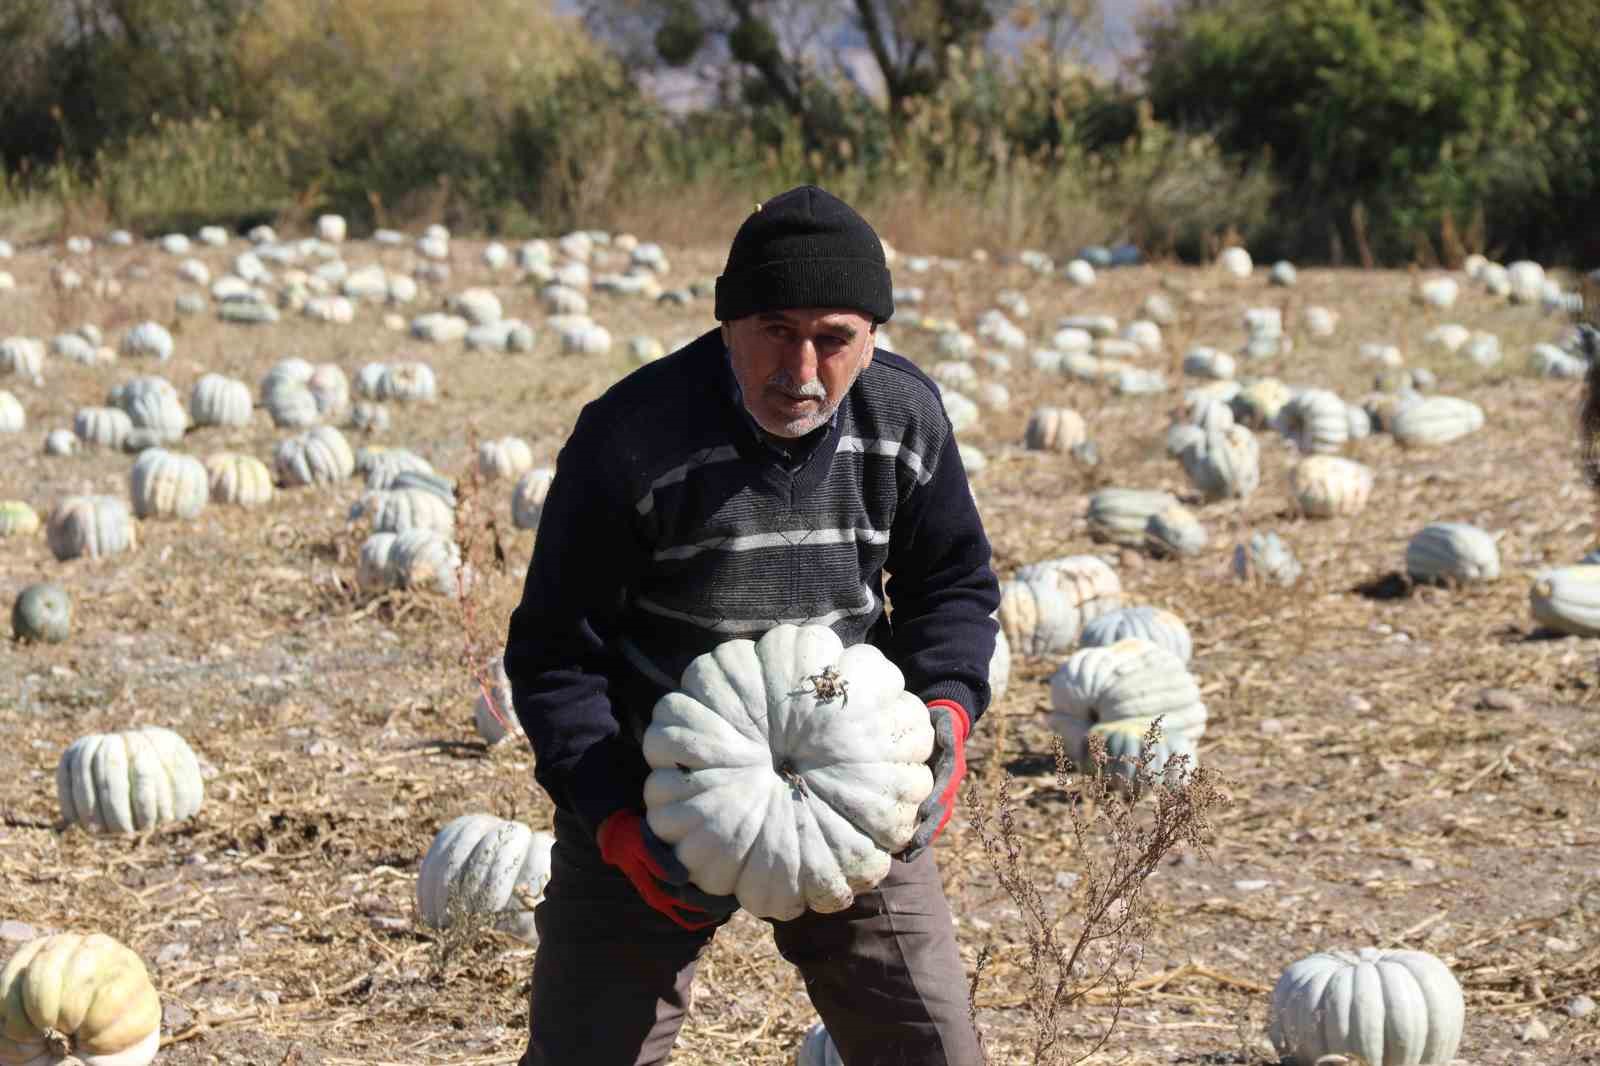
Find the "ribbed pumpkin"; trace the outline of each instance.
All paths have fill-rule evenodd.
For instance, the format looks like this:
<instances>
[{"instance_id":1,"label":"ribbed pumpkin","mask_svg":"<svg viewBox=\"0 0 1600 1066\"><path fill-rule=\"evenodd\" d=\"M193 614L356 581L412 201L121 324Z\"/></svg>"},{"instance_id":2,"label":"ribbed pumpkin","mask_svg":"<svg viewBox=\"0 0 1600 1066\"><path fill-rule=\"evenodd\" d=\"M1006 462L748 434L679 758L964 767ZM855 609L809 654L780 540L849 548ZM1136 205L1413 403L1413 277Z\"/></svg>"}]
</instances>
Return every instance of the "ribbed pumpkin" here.
<instances>
[{"instance_id":1,"label":"ribbed pumpkin","mask_svg":"<svg viewBox=\"0 0 1600 1066\"><path fill-rule=\"evenodd\" d=\"M532 468L534 460L531 448L525 440L514 436L481 442L478 449L478 468L483 477L489 480L517 477Z\"/></svg>"},{"instance_id":2,"label":"ribbed pumpkin","mask_svg":"<svg viewBox=\"0 0 1600 1066\"><path fill-rule=\"evenodd\" d=\"M1500 558L1494 538L1481 528L1467 523L1453 522L1435 522L1426 526L1409 541L1405 555L1405 568L1411 578L1418 582L1438 581L1461 582L1494 581L1500 576Z\"/></svg>"},{"instance_id":3,"label":"ribbed pumpkin","mask_svg":"<svg viewBox=\"0 0 1600 1066\"><path fill-rule=\"evenodd\" d=\"M905 690L902 672L870 643L845 648L828 627L783 624L755 642L736 638L693 660L685 670L678 689L658 699L643 738L643 753L652 768L644 792L649 827L673 848L697 886L714 895L732 895L755 916L787 921L810 909L824 914L841 910L888 874L891 855L907 845L933 782L927 763L935 740L926 705Z\"/></svg>"},{"instance_id":4,"label":"ribbed pumpkin","mask_svg":"<svg viewBox=\"0 0 1600 1066\"><path fill-rule=\"evenodd\" d=\"M1131 637L1107 646L1084 648L1074 653L1050 678L1051 726L1064 739L1069 753L1085 751L1090 728L1102 723L1133 719L1145 725L1159 717L1164 736L1194 744L1204 732L1208 715L1196 682L1180 659L1165 648L1143 638Z\"/></svg>"},{"instance_id":5,"label":"ribbed pumpkin","mask_svg":"<svg viewBox=\"0 0 1600 1066\"><path fill-rule=\"evenodd\" d=\"M207 373L197 380L190 393L190 413L195 426L249 426L252 413L252 400L249 388L244 382L214 373Z\"/></svg>"},{"instance_id":6,"label":"ribbed pumpkin","mask_svg":"<svg viewBox=\"0 0 1600 1066\"><path fill-rule=\"evenodd\" d=\"M1146 546L1158 556L1193 556L1203 551L1209 540L1203 525L1192 511L1178 503L1174 503L1149 516L1146 526Z\"/></svg>"},{"instance_id":7,"label":"ribbed pumpkin","mask_svg":"<svg viewBox=\"0 0 1600 1066\"><path fill-rule=\"evenodd\" d=\"M1232 355L1208 346L1195 346L1184 355L1182 366L1183 372L1190 376L1220 380L1232 380L1237 372L1237 363Z\"/></svg>"},{"instance_id":8,"label":"ribbed pumpkin","mask_svg":"<svg viewBox=\"0 0 1600 1066\"><path fill-rule=\"evenodd\" d=\"M1122 607L1102 615L1085 625L1078 644L1084 647L1098 647L1111 645L1128 638L1137 637L1158 645L1173 653L1182 662L1187 664L1192 656L1192 637L1185 623L1175 614L1167 610L1150 606Z\"/></svg>"},{"instance_id":9,"label":"ribbed pumpkin","mask_svg":"<svg viewBox=\"0 0 1600 1066\"><path fill-rule=\"evenodd\" d=\"M37 338L14 336L0 341L0 373L15 375L36 383L42 381L42 369L47 347Z\"/></svg>"},{"instance_id":10,"label":"ribbed pumpkin","mask_svg":"<svg viewBox=\"0 0 1600 1066\"><path fill-rule=\"evenodd\" d=\"M210 496L209 476L205 466L195 457L152 448L141 453L131 468L129 486L134 513L140 518L161 517L193 518L203 510Z\"/></svg>"},{"instance_id":11,"label":"ribbed pumpkin","mask_svg":"<svg viewBox=\"0 0 1600 1066\"><path fill-rule=\"evenodd\" d=\"M276 428L303 428L316 425L322 417L314 395L306 384L296 381L279 379L263 395L263 404Z\"/></svg>"},{"instance_id":12,"label":"ribbed pumpkin","mask_svg":"<svg viewBox=\"0 0 1600 1066\"><path fill-rule=\"evenodd\" d=\"M454 513L451 504L437 493L418 488L399 488L395 489L369 491L351 508L350 519L369 518L373 531L398 533L417 528L431 530L447 537L454 531Z\"/></svg>"},{"instance_id":13,"label":"ribbed pumpkin","mask_svg":"<svg viewBox=\"0 0 1600 1066\"><path fill-rule=\"evenodd\" d=\"M39 531L41 522L37 512L24 501L14 500L0 500L0 538L31 536Z\"/></svg>"},{"instance_id":14,"label":"ribbed pumpkin","mask_svg":"<svg viewBox=\"0 0 1600 1066\"><path fill-rule=\"evenodd\" d=\"M26 427L26 413L20 401L9 391L0 390L0 433L19 433Z\"/></svg>"},{"instance_id":15,"label":"ribbed pumpkin","mask_svg":"<svg viewBox=\"0 0 1600 1066\"><path fill-rule=\"evenodd\" d=\"M1074 763L1085 772L1094 772L1097 768L1093 759L1092 742L1096 737L1103 743L1106 759L1103 770L1125 787L1132 786L1138 781L1140 765L1144 755L1144 740L1157 721L1154 717L1121 719L1095 724L1085 732L1077 750L1068 752ZM1195 740L1188 735L1168 733L1163 719L1149 750L1150 759L1146 771L1152 779L1159 780L1166 771L1169 761L1180 755L1187 757L1187 768L1192 769L1198 762Z\"/></svg>"},{"instance_id":16,"label":"ribbed pumpkin","mask_svg":"<svg viewBox=\"0 0 1600 1066\"><path fill-rule=\"evenodd\" d=\"M1445 964L1431 954L1409 950L1387 951L1367 947L1358 952L1324 951L1295 962L1284 971L1273 989L1269 1032L1274 1047L1293 1066L1310 1066L1326 1055L1343 1055L1372 1066L1444 1066L1454 1059L1462 1035L1465 1007L1460 986Z\"/></svg>"},{"instance_id":17,"label":"ribbed pumpkin","mask_svg":"<svg viewBox=\"0 0 1600 1066\"><path fill-rule=\"evenodd\" d=\"M1279 432L1291 440L1303 454L1332 454L1341 450L1349 438L1349 423L1346 403L1334 393L1323 389L1308 389L1296 395L1280 409L1274 421Z\"/></svg>"},{"instance_id":18,"label":"ribbed pumpkin","mask_svg":"<svg viewBox=\"0 0 1600 1066\"><path fill-rule=\"evenodd\" d=\"M136 533L127 505L118 497L99 495L68 496L54 507L47 522L47 539L52 552L59 561L81 557L96 558L130 550L136 546Z\"/></svg>"},{"instance_id":19,"label":"ribbed pumpkin","mask_svg":"<svg viewBox=\"0 0 1600 1066\"><path fill-rule=\"evenodd\" d=\"M512 513L514 527L521 529L537 529L547 495L555 473L554 468L540 467L528 471L519 478L512 495Z\"/></svg>"},{"instance_id":20,"label":"ribbed pumpkin","mask_svg":"<svg viewBox=\"0 0 1600 1066\"><path fill-rule=\"evenodd\" d=\"M134 427L130 416L119 407L85 407L77 411L74 417L74 433L84 444L111 449L121 449L125 440Z\"/></svg>"},{"instance_id":21,"label":"ribbed pumpkin","mask_svg":"<svg viewBox=\"0 0 1600 1066\"><path fill-rule=\"evenodd\" d=\"M1408 447L1441 445L1452 442L1480 429L1485 422L1482 408L1470 401L1456 397L1444 396L1429 396L1418 402L1404 406L1394 415L1390 431L1398 443Z\"/></svg>"},{"instance_id":22,"label":"ribbed pumpkin","mask_svg":"<svg viewBox=\"0 0 1600 1066\"><path fill-rule=\"evenodd\" d=\"M1039 407L1032 412L1025 430L1025 445L1028 449L1067 453L1071 448L1087 439L1087 430L1085 422L1081 415L1071 409L1059 407Z\"/></svg>"},{"instance_id":23,"label":"ribbed pumpkin","mask_svg":"<svg viewBox=\"0 0 1600 1066\"><path fill-rule=\"evenodd\" d=\"M478 734L491 746L511 735L521 735L522 729L514 708L510 683L501 657L496 656L485 668L483 677L478 680L474 709L474 724Z\"/></svg>"},{"instance_id":24,"label":"ribbed pumpkin","mask_svg":"<svg viewBox=\"0 0 1600 1066\"><path fill-rule=\"evenodd\" d=\"M395 576L391 563L393 548L398 535L392 532L378 532L370 535L363 543L358 553L356 574L358 586L365 591L379 591L394 587Z\"/></svg>"},{"instance_id":25,"label":"ribbed pumpkin","mask_svg":"<svg viewBox=\"0 0 1600 1066\"><path fill-rule=\"evenodd\" d=\"M148 727L111 734L92 734L75 741L62 755L56 770L57 792L63 818L94 832L125 833L145 832L160 825L192 817L201 807L204 789L198 761L188 743L176 733L162 727Z\"/></svg>"},{"instance_id":26,"label":"ribbed pumpkin","mask_svg":"<svg viewBox=\"0 0 1600 1066\"><path fill-rule=\"evenodd\" d=\"M1245 384L1230 402L1236 421L1254 429L1269 427L1292 395L1287 385L1275 378L1264 378Z\"/></svg>"},{"instance_id":27,"label":"ribbed pumpkin","mask_svg":"<svg viewBox=\"0 0 1600 1066\"><path fill-rule=\"evenodd\" d=\"M1089 533L1096 541L1106 541L1132 547L1142 547L1146 542L1146 530L1150 516L1177 504L1177 498L1162 490L1145 490L1118 488L1106 488L1096 492L1090 497L1088 513Z\"/></svg>"},{"instance_id":28,"label":"ribbed pumpkin","mask_svg":"<svg viewBox=\"0 0 1600 1066\"><path fill-rule=\"evenodd\" d=\"M1013 648L1024 655L1035 656L1059 653L1071 648L1088 622L1121 606L1123 589L1115 572L1096 556L1076 555L1034 563L1021 568L1012 579L1001 583L1001 601L998 614L1001 629Z\"/></svg>"},{"instance_id":29,"label":"ribbed pumpkin","mask_svg":"<svg viewBox=\"0 0 1600 1066\"><path fill-rule=\"evenodd\" d=\"M319 413L324 419L335 420L344 414L350 403L350 389L347 376L337 364L325 363L315 367L306 382L306 386L313 398Z\"/></svg>"},{"instance_id":30,"label":"ribbed pumpkin","mask_svg":"<svg viewBox=\"0 0 1600 1066\"><path fill-rule=\"evenodd\" d=\"M424 924L437 929L447 928L456 919L475 914L492 917L495 928L529 942L537 940L533 911L549 880L554 836L547 832L536 832L524 825L485 814L467 814L452 820L438 832L420 864L417 885L417 910Z\"/></svg>"},{"instance_id":31,"label":"ribbed pumpkin","mask_svg":"<svg viewBox=\"0 0 1600 1066\"><path fill-rule=\"evenodd\" d=\"M209 457L205 464L210 486L210 497L214 502L245 507L258 507L271 501L274 491L272 474L265 464L253 456L223 451Z\"/></svg>"},{"instance_id":32,"label":"ribbed pumpkin","mask_svg":"<svg viewBox=\"0 0 1600 1066\"><path fill-rule=\"evenodd\" d=\"M62 1051L84 1066L145 1066L155 1060L160 1043L161 1003L140 957L107 934L61 933L24 942L0 972L0 1063L28 1066L49 1066L64 1061Z\"/></svg>"},{"instance_id":33,"label":"ribbed pumpkin","mask_svg":"<svg viewBox=\"0 0 1600 1066\"><path fill-rule=\"evenodd\" d=\"M421 362L404 362L384 367L377 385L375 399L403 402L432 402L437 399L437 387L434 372L430 366Z\"/></svg>"},{"instance_id":34,"label":"ribbed pumpkin","mask_svg":"<svg viewBox=\"0 0 1600 1066\"><path fill-rule=\"evenodd\" d=\"M133 379L112 391L113 402L126 411L135 429L148 429L157 434L160 441L174 441L181 438L188 426L188 416L174 387L162 377L147 376Z\"/></svg>"},{"instance_id":35,"label":"ribbed pumpkin","mask_svg":"<svg viewBox=\"0 0 1600 1066\"><path fill-rule=\"evenodd\" d=\"M1303 570L1292 552L1275 532L1253 533L1247 542L1236 546L1233 558L1233 572L1241 580L1266 582L1286 586L1294 585Z\"/></svg>"},{"instance_id":36,"label":"ribbed pumpkin","mask_svg":"<svg viewBox=\"0 0 1600 1066\"><path fill-rule=\"evenodd\" d=\"M1555 631L1581 636L1600 636L1600 564L1581 564L1550 569L1538 574L1530 590L1530 606L1534 620Z\"/></svg>"},{"instance_id":37,"label":"ribbed pumpkin","mask_svg":"<svg viewBox=\"0 0 1600 1066\"><path fill-rule=\"evenodd\" d=\"M396 587L428 590L452 598L458 597L464 586L470 587L473 575L462 563L458 544L451 538L427 528L412 528L397 534L389 556L390 584Z\"/></svg>"},{"instance_id":38,"label":"ribbed pumpkin","mask_svg":"<svg viewBox=\"0 0 1600 1066\"><path fill-rule=\"evenodd\" d=\"M1336 456L1314 455L1299 462L1291 472L1291 486L1297 505L1304 514L1313 517L1326 517L1357 514L1366 506L1373 484L1373 475L1369 468L1355 461Z\"/></svg>"},{"instance_id":39,"label":"ribbed pumpkin","mask_svg":"<svg viewBox=\"0 0 1600 1066\"><path fill-rule=\"evenodd\" d=\"M333 484L346 479L354 472L354 457L344 436L334 427L318 426L279 443L274 455L274 466L279 478L288 486Z\"/></svg>"},{"instance_id":40,"label":"ribbed pumpkin","mask_svg":"<svg viewBox=\"0 0 1600 1066\"><path fill-rule=\"evenodd\" d=\"M355 472L364 475L366 489L379 490L394 488L395 480L403 473L412 472L430 474L434 473L434 468L425 458L405 448L363 447L355 457Z\"/></svg>"},{"instance_id":41,"label":"ribbed pumpkin","mask_svg":"<svg viewBox=\"0 0 1600 1066\"><path fill-rule=\"evenodd\" d=\"M1207 499L1246 498L1258 488L1260 483L1259 446L1253 433L1245 426L1234 424L1221 429L1205 432L1191 445L1177 455L1191 483Z\"/></svg>"}]
</instances>

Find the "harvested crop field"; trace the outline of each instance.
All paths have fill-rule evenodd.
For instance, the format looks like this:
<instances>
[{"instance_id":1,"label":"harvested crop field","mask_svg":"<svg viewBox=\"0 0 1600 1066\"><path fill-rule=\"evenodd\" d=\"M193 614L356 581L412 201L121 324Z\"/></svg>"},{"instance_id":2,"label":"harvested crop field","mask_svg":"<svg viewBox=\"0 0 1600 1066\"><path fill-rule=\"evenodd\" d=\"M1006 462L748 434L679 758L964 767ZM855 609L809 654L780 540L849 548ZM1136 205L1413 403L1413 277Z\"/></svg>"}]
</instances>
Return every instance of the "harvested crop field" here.
<instances>
[{"instance_id":1,"label":"harvested crop field","mask_svg":"<svg viewBox=\"0 0 1600 1066\"><path fill-rule=\"evenodd\" d=\"M929 367L943 358L918 316L952 320L967 332L1007 288L1030 305L1009 371L975 360L978 379L1006 387L1010 406L986 408L962 438L988 457L971 479L1002 577L1034 561L1089 552L1112 563L1128 603L1165 606L1188 623L1209 720L1199 758L1228 782L1204 853L1170 857L1147 883L1157 916L1113 1036L1092 1063L1173 1064L1275 1063L1265 1032L1272 985L1288 963L1323 948L1409 947L1437 954L1461 981L1468 1009L1459 1059L1470 1064L1600 1062L1600 1014L1567 1010L1576 996L1600 996L1600 728L1596 641L1540 631L1528 608L1534 573L1576 561L1596 543L1595 500L1579 479L1575 439L1578 382L1536 377L1527 364L1533 344L1560 340L1565 319L1491 296L1461 275L1461 299L1447 312L1420 307L1405 272L1302 269L1293 289L1172 264L1109 270L1083 289L1006 257L912 268L902 253L895 282L925 290L888 325L891 347ZM473 728L474 664L498 652L535 536L511 525L511 481L485 481L464 509L470 555L488 564L466 606L430 592L358 590L354 571L366 524L346 520L361 478L327 488L283 488L261 509L209 505L197 518L140 520L134 552L59 563L41 533L2 542L0 593L6 603L32 581L60 581L75 599L70 641L0 649L0 812L0 956L36 932L100 930L143 957L164 1003L162 1063L513 1064L524 1046L532 947L501 933L440 934L419 925L413 904L418 863L441 825L477 810L548 829L552 812L520 738L488 747ZM426 360L438 375L436 403L390 403L391 427L349 441L409 447L467 485L478 441L515 433L549 466L581 406L633 366L625 339L650 334L670 348L713 325L708 296L678 307L637 296L590 293L590 312L617 339L609 355L564 355L533 283L483 265L481 240L452 241L449 276L400 309L358 303L352 324L326 324L286 311L278 324L240 325L173 313L179 258L149 243L68 257L59 245L22 249L3 265L18 287L0 294L3 334L45 338L93 322L113 348L137 321L166 323L177 349L166 363L129 356L97 368L47 356L41 383L0 376L28 413L26 429L0 438L0 499L27 500L42 517L69 493L127 495L131 456L108 450L47 457L41 441L134 374L163 374L183 398L206 371L256 384L280 358L336 363L351 379L369 361ZM1164 440L1187 385L1179 362L1194 344L1239 351L1245 307L1282 307L1292 352L1240 363L1240 371L1362 400L1383 368L1358 354L1361 343L1386 342L1485 412L1484 428L1443 447L1405 449L1380 432L1341 449L1374 472L1370 504L1353 517L1303 518L1288 489L1294 446L1261 429L1261 487L1244 501L1200 502ZM1054 787L1048 678L1063 656L1014 659L1010 688L981 721L971 746L970 800L988 803L1002 775L1012 775L1024 870L1069 933L1085 889L1071 828L1072 797ZM102 836L59 824L54 767L76 737L148 724L179 731L209 770L197 816L137 837ZM788 1064L815 1013L762 923L741 913L707 954L675 1064ZM975 1002L993 1063L1029 1062L1025 926L989 865L968 809L936 845L968 965L990 952ZM1133 396L1032 365L1064 315L1111 314L1125 325L1154 291L1176 306L1160 352L1128 361L1167 374L1168 392ZM1200 554L1176 560L1092 541L1085 517L1089 493L1104 486L1169 489L1192 506L1210 537ZM538 335L532 352L511 354L417 341L383 317L434 310L466 286L486 286ZM1468 521L1498 535L1500 579L1461 587L1413 586L1402 576L1406 542L1429 521ZM1022 448L1025 423L1038 405L1070 406L1084 416L1100 462ZM1231 568L1235 544L1274 529L1305 566L1294 587L1239 582ZM192 429L174 449L202 458L229 449L270 461L282 431L258 407L248 427ZM1424 341L1445 320L1497 335L1505 358L1489 369ZM671 249L667 288L716 276L725 246ZM344 261L408 274L420 259L410 246L342 245ZM1114 1014L1107 996L1090 996L1069 1014L1071 1038L1086 1051ZM1315 340L1299 324L1312 304L1340 313L1334 336ZM193 251L219 277L246 243ZM52 268L65 260L87 281L74 291L52 283ZM595 272L627 263L602 245Z\"/></svg>"}]
</instances>

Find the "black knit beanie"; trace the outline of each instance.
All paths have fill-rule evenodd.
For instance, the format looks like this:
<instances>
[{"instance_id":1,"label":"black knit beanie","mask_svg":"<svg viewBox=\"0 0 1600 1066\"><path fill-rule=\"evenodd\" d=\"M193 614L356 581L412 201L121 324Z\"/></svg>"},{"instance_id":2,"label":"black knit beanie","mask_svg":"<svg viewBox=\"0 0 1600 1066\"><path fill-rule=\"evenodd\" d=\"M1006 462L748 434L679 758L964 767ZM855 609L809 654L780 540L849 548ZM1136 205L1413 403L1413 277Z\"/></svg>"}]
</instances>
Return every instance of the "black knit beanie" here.
<instances>
[{"instance_id":1,"label":"black knit beanie","mask_svg":"<svg viewBox=\"0 0 1600 1066\"><path fill-rule=\"evenodd\" d=\"M760 204L742 224L733 241L725 269L716 282L715 318L724 322L765 311L807 307L856 309L881 324L893 315L892 284L881 241L868 223L850 206L814 184L794 188Z\"/></svg>"}]
</instances>

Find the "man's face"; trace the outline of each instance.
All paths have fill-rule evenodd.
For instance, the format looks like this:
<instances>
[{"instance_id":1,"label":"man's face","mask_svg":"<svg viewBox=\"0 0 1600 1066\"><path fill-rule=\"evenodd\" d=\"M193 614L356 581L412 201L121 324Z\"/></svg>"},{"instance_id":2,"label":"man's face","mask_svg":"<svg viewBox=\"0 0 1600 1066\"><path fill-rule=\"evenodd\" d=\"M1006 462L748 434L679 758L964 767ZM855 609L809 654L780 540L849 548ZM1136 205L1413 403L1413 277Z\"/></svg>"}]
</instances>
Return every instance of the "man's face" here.
<instances>
[{"instance_id":1,"label":"man's face","mask_svg":"<svg viewBox=\"0 0 1600 1066\"><path fill-rule=\"evenodd\" d=\"M828 421L873 357L876 327L870 318L853 310L808 308L763 312L722 324L722 332L747 411L764 431L781 438L798 438Z\"/></svg>"}]
</instances>

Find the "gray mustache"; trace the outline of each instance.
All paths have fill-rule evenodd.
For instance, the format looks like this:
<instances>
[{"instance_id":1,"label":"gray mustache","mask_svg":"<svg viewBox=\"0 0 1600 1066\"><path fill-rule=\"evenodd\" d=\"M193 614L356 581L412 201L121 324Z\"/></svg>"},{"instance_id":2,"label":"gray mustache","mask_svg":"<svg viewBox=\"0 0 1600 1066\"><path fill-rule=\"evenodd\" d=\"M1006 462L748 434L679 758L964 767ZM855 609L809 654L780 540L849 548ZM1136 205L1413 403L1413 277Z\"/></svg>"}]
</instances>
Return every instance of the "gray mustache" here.
<instances>
[{"instance_id":1,"label":"gray mustache","mask_svg":"<svg viewBox=\"0 0 1600 1066\"><path fill-rule=\"evenodd\" d=\"M769 388L774 388L791 396L821 399L827 399L827 391L820 381L815 378L803 385L798 384L786 371L780 370L769 378L766 384Z\"/></svg>"}]
</instances>

